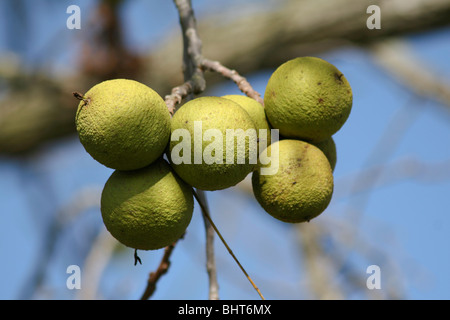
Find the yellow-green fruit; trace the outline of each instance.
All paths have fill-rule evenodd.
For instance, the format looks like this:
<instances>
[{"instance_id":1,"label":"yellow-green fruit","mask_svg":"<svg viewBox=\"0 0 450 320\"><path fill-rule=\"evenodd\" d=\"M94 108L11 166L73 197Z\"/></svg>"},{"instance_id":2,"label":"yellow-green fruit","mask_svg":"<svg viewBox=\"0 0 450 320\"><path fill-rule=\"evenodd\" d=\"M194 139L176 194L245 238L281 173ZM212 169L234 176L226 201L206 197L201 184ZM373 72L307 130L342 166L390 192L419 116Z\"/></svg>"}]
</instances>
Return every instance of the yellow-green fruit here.
<instances>
[{"instance_id":1,"label":"yellow-green fruit","mask_svg":"<svg viewBox=\"0 0 450 320\"><path fill-rule=\"evenodd\" d=\"M183 235L191 220L194 206L192 188L180 179L172 170L170 166L164 159L160 158L145 168L129 171L114 171L104 186L101 198L101 211L104 224L113 237L126 246L142 250L152 250L159 249L171 244Z\"/></svg>"},{"instance_id":2,"label":"yellow-green fruit","mask_svg":"<svg viewBox=\"0 0 450 320\"><path fill-rule=\"evenodd\" d=\"M223 98L229 99L237 103L248 112L254 123L257 129L258 145L267 147L271 142L271 136L270 127L265 114L264 107L260 103L253 99L247 96L241 95L224 95ZM259 131L262 129L266 130L266 135L260 135L265 131ZM259 147L258 151L262 151Z\"/></svg>"},{"instance_id":3,"label":"yellow-green fruit","mask_svg":"<svg viewBox=\"0 0 450 320\"><path fill-rule=\"evenodd\" d=\"M254 172L252 178L252 184L255 197L264 210L277 219L285 222L296 223L308 221L320 215L327 207L331 200L334 186L332 171L328 160L322 151L313 145L299 140L280 140L270 145L268 151L278 162L279 167L277 173L270 175L262 175L260 169ZM274 151L276 146L278 146L278 158Z\"/></svg>"},{"instance_id":4,"label":"yellow-green fruit","mask_svg":"<svg viewBox=\"0 0 450 320\"><path fill-rule=\"evenodd\" d=\"M91 88L84 96L78 107L76 115L76 125L80 141L88 153L97 161L110 168L122 170L134 170L148 165L162 155L169 141L170 133L170 115L164 101L155 91L143 84L133 80L123 79L115 79L102 82Z\"/></svg>"},{"instance_id":5,"label":"yellow-green fruit","mask_svg":"<svg viewBox=\"0 0 450 320\"><path fill-rule=\"evenodd\" d=\"M352 90L346 78L335 66L317 57L300 57L286 62L277 68L269 79L264 96L265 110L270 124L275 128L280 130L280 134L286 137L316 142L324 140L331 136L341 128L348 118L352 107Z\"/></svg>"},{"instance_id":6,"label":"yellow-green fruit","mask_svg":"<svg viewBox=\"0 0 450 320\"><path fill-rule=\"evenodd\" d=\"M217 97L200 97L186 103L177 110L172 119L172 132L170 144L169 156L172 165L177 174L190 185L196 188L210 191L224 189L235 185L244 179L255 167L257 163L257 133L256 128L249 114L238 104L228 99Z\"/></svg>"},{"instance_id":7,"label":"yellow-green fruit","mask_svg":"<svg viewBox=\"0 0 450 320\"><path fill-rule=\"evenodd\" d=\"M335 142L332 136L330 138L314 144L316 146L323 152L328 159L330 163L330 165L333 171L335 169L337 161L337 151Z\"/></svg>"}]
</instances>

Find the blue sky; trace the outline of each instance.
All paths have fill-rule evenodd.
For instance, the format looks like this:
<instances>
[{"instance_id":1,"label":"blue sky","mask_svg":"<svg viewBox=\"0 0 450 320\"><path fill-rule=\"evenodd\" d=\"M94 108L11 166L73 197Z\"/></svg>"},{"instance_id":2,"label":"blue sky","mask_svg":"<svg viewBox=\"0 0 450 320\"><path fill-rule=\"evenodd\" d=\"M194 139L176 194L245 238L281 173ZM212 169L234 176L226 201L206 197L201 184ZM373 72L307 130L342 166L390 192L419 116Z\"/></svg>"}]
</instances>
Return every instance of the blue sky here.
<instances>
[{"instance_id":1,"label":"blue sky","mask_svg":"<svg viewBox=\"0 0 450 320\"><path fill-rule=\"evenodd\" d=\"M394 286L408 299L450 299L450 252L447 247L450 242L450 112L448 106L417 96L379 67L368 52L353 48L343 48L320 56L337 66L346 76L353 89L354 99L352 112L346 124L334 137L337 145L338 161L335 171L335 194L329 208L318 219L328 228L330 245L335 246L345 263L334 273L336 283L341 283L347 267L363 279L367 277L366 267L374 263L381 267L382 291ZM56 214L66 206L81 189L100 190L112 171L96 162L86 153L76 137L69 137L48 145L36 156L29 160L0 159L0 253L2 258L0 290L0 299L14 299L19 297L45 246L42 240ZM294 226L276 221L265 213L252 197L237 188L207 193L214 220L236 255L268 299L307 299L302 256L299 251L298 234ZM83 265L83 257L88 253L92 242L103 228L99 211L94 199L92 208L85 210L63 227L45 275L45 286L39 298L74 299L79 294L66 288L66 267L71 264ZM197 206L185 238L175 249L169 273L160 280L154 299L207 299L207 279L204 264L204 229L199 210ZM56 1L49 10L36 4L28 23L38 26L32 29L34 39L23 52L27 63L35 64L50 38L58 39L57 50L54 54L59 67L69 71L73 54L70 39L75 35L65 28L66 6L77 2L85 13L91 6L91 1ZM108 264L100 281L102 298L137 299L142 292L149 272L156 268L163 251L140 252L143 265L133 266L132 249L121 249ZM131 1L124 13L130 46L143 51L157 44L164 31L177 26L178 19L171 1L142 1ZM450 81L450 28L407 37L416 55L441 77ZM221 297L225 299L258 299L257 295L220 242L216 239L217 262ZM377 165L398 170L386 169L371 192L348 193L356 174ZM410 159L426 164L426 172L421 171L401 179L397 177L400 168L394 166ZM263 70L247 77L257 91L263 93L272 70ZM216 95L240 93L233 83L228 83L212 88L205 94ZM208 9L220 7L222 0L213 5L202 1L193 1L200 17ZM346 244L335 242L347 227L354 241ZM7 50L4 33L0 33L0 50ZM350 298L364 297L364 292L349 293ZM392 152L382 147L395 142Z\"/></svg>"}]
</instances>

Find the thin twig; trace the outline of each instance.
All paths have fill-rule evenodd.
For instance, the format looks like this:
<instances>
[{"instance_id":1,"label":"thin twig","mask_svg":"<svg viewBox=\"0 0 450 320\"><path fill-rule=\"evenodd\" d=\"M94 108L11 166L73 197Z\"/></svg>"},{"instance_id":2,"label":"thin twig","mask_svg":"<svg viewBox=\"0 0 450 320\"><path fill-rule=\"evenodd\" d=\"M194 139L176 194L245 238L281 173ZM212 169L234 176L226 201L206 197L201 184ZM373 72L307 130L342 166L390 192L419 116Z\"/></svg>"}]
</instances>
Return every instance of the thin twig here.
<instances>
[{"instance_id":1,"label":"thin twig","mask_svg":"<svg viewBox=\"0 0 450 320\"><path fill-rule=\"evenodd\" d=\"M397 149L398 145L404 137L407 131L418 117L422 109L417 107L423 102L421 96L413 95L390 119L385 129L372 149L362 168L371 167L376 163L382 164L388 161L388 160ZM373 189L377 184L385 169L385 165L376 166L371 172L371 176L361 175L355 179L353 186L351 190L351 194L358 194L358 192L363 186L369 190ZM358 196L346 211L351 215L353 215L352 220L354 225L358 223L362 219L361 215L367 205L372 194L371 192L367 192Z\"/></svg>"},{"instance_id":2,"label":"thin twig","mask_svg":"<svg viewBox=\"0 0 450 320\"><path fill-rule=\"evenodd\" d=\"M374 57L376 62L389 74L398 80L401 84L406 86L418 95L437 101L449 110L450 106L450 83L445 79L441 77L429 66L419 58L415 56L412 49L405 41L398 39L389 39L391 40L380 41L370 47L370 52Z\"/></svg>"},{"instance_id":3,"label":"thin twig","mask_svg":"<svg viewBox=\"0 0 450 320\"><path fill-rule=\"evenodd\" d=\"M264 300L265 300L261 292L249 275L243 267L221 234L212 220L212 219L208 213L208 209L204 206L204 204L199 196L195 190L193 190L194 196L199 204L202 210L203 215L209 222L214 229L214 230L217 234L228 251L238 265L241 270L245 275L254 288L257 292L263 301Z\"/></svg>"},{"instance_id":4,"label":"thin twig","mask_svg":"<svg viewBox=\"0 0 450 320\"><path fill-rule=\"evenodd\" d=\"M322 300L327 299L337 300L344 299L345 295L340 286L334 281L337 277L336 272L337 270L331 262L326 250L321 239L326 233L323 229L321 223L311 224L306 225L304 224L298 224L297 228L298 232L298 237L300 248L302 252L303 261L308 275L307 279L311 294L313 294L313 298Z\"/></svg>"},{"instance_id":5,"label":"thin twig","mask_svg":"<svg viewBox=\"0 0 450 320\"><path fill-rule=\"evenodd\" d=\"M212 61L207 59L203 59L201 64L204 69L209 71L213 71L218 73L225 77L234 81L240 90L249 97L252 98L264 106L264 101L259 93L255 90L253 88L247 80L236 71L223 66L220 62L216 61Z\"/></svg>"},{"instance_id":6,"label":"thin twig","mask_svg":"<svg viewBox=\"0 0 450 320\"><path fill-rule=\"evenodd\" d=\"M164 250L164 254L160 263L156 271L155 272L151 272L148 281L146 288L140 300L148 300L152 295L156 289L156 285L158 281L168 270L170 266L170 257L175 247L176 241L174 243L168 246Z\"/></svg>"},{"instance_id":7,"label":"thin twig","mask_svg":"<svg viewBox=\"0 0 450 320\"><path fill-rule=\"evenodd\" d=\"M203 214L206 234L206 267L208 275L209 281L209 300L219 300L219 289L217 277L217 270L215 261L214 246L214 237L215 231L208 219L205 219L205 215L209 216L209 208L207 202L206 196L203 190L197 190L197 201L201 202L200 206Z\"/></svg>"},{"instance_id":8,"label":"thin twig","mask_svg":"<svg viewBox=\"0 0 450 320\"><path fill-rule=\"evenodd\" d=\"M165 102L172 116L176 110L176 106L182 102L186 98L190 95L202 93L205 89L206 85L202 70L215 72L220 74L224 77L233 81L244 94L260 103L260 104L264 105L264 101L260 93L255 90L247 80L246 78L242 76L235 70L230 69L220 63L220 62L202 58L201 60L200 67L195 70L194 76L181 85L173 88L171 94L165 97Z\"/></svg>"},{"instance_id":9,"label":"thin twig","mask_svg":"<svg viewBox=\"0 0 450 320\"><path fill-rule=\"evenodd\" d=\"M82 290L77 290L76 299L81 300L93 300L99 298L99 289L103 273L109 263L111 258L118 243L116 239L112 237L110 233L104 228L97 236L92 245L84 261L84 264L82 272L84 285Z\"/></svg>"}]
</instances>

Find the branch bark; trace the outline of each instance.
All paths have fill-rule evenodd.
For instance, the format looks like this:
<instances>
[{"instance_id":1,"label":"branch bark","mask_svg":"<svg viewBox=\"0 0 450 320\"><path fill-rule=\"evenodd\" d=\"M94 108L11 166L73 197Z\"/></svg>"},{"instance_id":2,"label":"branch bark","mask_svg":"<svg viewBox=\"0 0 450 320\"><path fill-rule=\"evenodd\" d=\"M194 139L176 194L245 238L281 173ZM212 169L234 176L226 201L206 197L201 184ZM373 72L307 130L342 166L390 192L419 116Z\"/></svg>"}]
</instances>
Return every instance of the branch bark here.
<instances>
[{"instance_id":1,"label":"branch bark","mask_svg":"<svg viewBox=\"0 0 450 320\"><path fill-rule=\"evenodd\" d=\"M150 273L146 288L142 296L141 295L141 300L148 300L152 296L155 291L158 280L165 274L166 274L170 266L170 258L173 251L175 247L176 242L168 246L164 249L164 253L160 263L156 271Z\"/></svg>"},{"instance_id":2,"label":"branch bark","mask_svg":"<svg viewBox=\"0 0 450 320\"><path fill-rule=\"evenodd\" d=\"M255 91L248 81L235 70L232 70L224 66L218 61L212 61L204 58L201 62L201 66L206 70L213 71L218 73L222 75L223 77L228 78L235 82L238 87L244 94L257 101L264 106L264 101L259 93Z\"/></svg>"}]
</instances>

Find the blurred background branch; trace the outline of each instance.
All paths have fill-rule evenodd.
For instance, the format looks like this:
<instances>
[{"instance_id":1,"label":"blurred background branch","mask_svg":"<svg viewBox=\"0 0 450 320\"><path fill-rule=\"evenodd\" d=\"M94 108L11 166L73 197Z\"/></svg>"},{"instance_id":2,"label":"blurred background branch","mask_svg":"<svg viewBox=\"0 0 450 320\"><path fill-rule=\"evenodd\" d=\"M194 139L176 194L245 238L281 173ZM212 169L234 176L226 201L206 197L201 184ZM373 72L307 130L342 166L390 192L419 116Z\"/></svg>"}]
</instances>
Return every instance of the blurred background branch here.
<instances>
[{"instance_id":1,"label":"blurred background branch","mask_svg":"<svg viewBox=\"0 0 450 320\"><path fill-rule=\"evenodd\" d=\"M315 54L341 46L365 46L393 36L397 37L413 32L418 32L449 25L450 2L445 0L350 1L346 0L327 1L307 0L299 1L278 1L269 9L224 19L224 12L199 19L198 29L204 45L203 50L204 55L244 74L263 69L276 67L290 57ZM79 54L79 65L73 69L79 73L52 77L42 72L21 68L21 61L15 61L15 67L11 67L11 55L0 55L0 71L2 90L0 113L0 154L15 155L32 151L47 141L75 133L73 118L77 103L71 95L72 91L85 92L94 84L102 80L117 77L129 77L142 81L164 96L174 87L183 83L180 54L182 50L179 35L169 32L159 46L146 54L135 53L125 45L122 32L123 26L118 12L124 1L101 0L89 20L90 35L82 39L82 44ZM372 4L379 5L383 10L381 30L370 30L366 28L366 8ZM211 74L207 81L211 84L224 80ZM232 12L240 12L242 8L228 8Z\"/></svg>"},{"instance_id":2,"label":"blurred background branch","mask_svg":"<svg viewBox=\"0 0 450 320\"><path fill-rule=\"evenodd\" d=\"M416 57L408 44L404 40L397 38L392 38L388 40L376 42L369 48L376 61L387 73L393 77L403 85L407 87L416 94L425 98L435 100L450 109L450 83L448 79L444 79L438 75L422 60Z\"/></svg>"}]
</instances>

